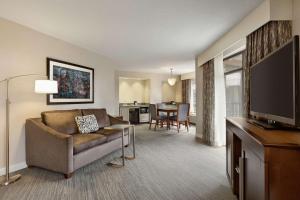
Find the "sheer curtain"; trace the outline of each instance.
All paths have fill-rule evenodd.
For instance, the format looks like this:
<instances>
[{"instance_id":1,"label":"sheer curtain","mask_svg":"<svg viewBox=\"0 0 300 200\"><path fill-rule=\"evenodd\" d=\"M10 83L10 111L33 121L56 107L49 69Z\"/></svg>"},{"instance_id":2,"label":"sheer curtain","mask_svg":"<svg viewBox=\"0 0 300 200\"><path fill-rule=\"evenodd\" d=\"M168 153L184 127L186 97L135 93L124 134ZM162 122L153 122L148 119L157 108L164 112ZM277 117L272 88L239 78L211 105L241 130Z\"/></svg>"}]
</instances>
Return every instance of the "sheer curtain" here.
<instances>
[{"instance_id":1,"label":"sheer curtain","mask_svg":"<svg viewBox=\"0 0 300 200\"><path fill-rule=\"evenodd\" d=\"M195 78L196 84L196 110L197 114L196 121L196 138L200 140L202 140L203 136L203 68L202 66L198 67L196 64L196 74Z\"/></svg>"},{"instance_id":2,"label":"sheer curtain","mask_svg":"<svg viewBox=\"0 0 300 200\"><path fill-rule=\"evenodd\" d=\"M226 120L225 122L226 114L226 105L225 84L224 75L223 58L223 54L220 54L214 58L214 73L215 97L216 95L215 102L215 115L214 113L215 121L215 139L213 145L216 146L222 146L226 144Z\"/></svg>"}]
</instances>

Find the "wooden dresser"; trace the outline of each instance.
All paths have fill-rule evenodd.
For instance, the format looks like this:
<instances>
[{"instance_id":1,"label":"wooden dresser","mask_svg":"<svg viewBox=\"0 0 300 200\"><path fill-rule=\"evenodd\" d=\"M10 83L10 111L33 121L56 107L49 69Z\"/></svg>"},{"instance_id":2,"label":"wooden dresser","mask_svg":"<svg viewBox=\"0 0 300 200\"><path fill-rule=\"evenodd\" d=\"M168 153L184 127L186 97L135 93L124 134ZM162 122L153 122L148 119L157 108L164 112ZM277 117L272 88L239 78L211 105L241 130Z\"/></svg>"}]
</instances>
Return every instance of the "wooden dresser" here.
<instances>
[{"instance_id":1,"label":"wooden dresser","mask_svg":"<svg viewBox=\"0 0 300 200\"><path fill-rule=\"evenodd\" d=\"M228 178L234 194L241 200L299 200L300 198L300 130L266 130L258 126L248 123L246 118L227 118L226 123L226 167Z\"/></svg>"}]
</instances>

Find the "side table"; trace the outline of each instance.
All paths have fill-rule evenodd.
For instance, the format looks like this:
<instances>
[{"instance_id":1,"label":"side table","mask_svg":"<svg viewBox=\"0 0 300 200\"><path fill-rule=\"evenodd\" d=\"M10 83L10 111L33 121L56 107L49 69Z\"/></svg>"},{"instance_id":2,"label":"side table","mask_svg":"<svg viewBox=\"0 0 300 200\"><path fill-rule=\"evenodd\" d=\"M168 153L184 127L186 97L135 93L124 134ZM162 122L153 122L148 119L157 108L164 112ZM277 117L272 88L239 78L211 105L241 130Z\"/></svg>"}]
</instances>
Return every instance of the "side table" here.
<instances>
[{"instance_id":1,"label":"side table","mask_svg":"<svg viewBox=\"0 0 300 200\"><path fill-rule=\"evenodd\" d=\"M135 126L130 124L116 124L109 127L105 127L105 129L118 129L122 131L122 157L121 155L122 161L122 165L116 164L111 162L107 164L110 166L115 167L124 167L125 165L125 159L130 160L131 160L135 159L136 155L135 150ZM125 156L125 152L124 147L125 147L124 143L125 135L125 130L128 129L128 146L130 143L130 128L134 129L133 130L133 141L132 139L133 155L131 156Z\"/></svg>"}]
</instances>

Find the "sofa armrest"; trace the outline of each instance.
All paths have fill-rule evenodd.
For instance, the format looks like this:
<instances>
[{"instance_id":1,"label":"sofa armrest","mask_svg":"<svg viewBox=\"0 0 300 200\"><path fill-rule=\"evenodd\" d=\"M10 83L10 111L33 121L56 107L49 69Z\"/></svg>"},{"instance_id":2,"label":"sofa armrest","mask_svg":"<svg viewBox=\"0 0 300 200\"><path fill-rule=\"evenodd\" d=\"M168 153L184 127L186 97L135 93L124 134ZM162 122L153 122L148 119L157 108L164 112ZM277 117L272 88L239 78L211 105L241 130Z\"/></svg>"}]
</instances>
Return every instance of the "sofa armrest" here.
<instances>
[{"instance_id":1,"label":"sofa armrest","mask_svg":"<svg viewBox=\"0 0 300 200\"><path fill-rule=\"evenodd\" d=\"M28 166L35 166L66 174L69 174L73 172L73 136L61 133L49 127L42 123L41 119L28 119L25 126L26 142L26 161Z\"/></svg>"},{"instance_id":2,"label":"sofa armrest","mask_svg":"<svg viewBox=\"0 0 300 200\"><path fill-rule=\"evenodd\" d=\"M129 121L122 120L114 117L110 115L108 115L110 120L110 124L112 125L119 124L130 124Z\"/></svg>"}]
</instances>

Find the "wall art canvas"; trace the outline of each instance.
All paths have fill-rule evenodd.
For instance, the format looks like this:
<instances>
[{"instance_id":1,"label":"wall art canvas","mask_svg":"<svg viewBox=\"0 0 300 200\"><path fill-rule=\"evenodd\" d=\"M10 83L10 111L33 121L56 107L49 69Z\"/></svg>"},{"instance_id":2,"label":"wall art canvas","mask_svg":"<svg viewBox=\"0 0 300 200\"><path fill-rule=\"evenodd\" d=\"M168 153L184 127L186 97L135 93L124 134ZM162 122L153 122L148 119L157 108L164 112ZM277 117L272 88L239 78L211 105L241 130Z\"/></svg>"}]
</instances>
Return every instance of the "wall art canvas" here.
<instances>
[{"instance_id":1,"label":"wall art canvas","mask_svg":"<svg viewBox=\"0 0 300 200\"><path fill-rule=\"evenodd\" d=\"M58 83L58 94L49 94L47 100L47 104L66 104L89 103L94 103L94 69L87 67L54 59L50 58L47 58L47 70L48 76L50 80L56 80Z\"/></svg>"}]
</instances>

